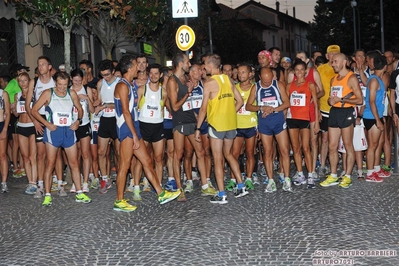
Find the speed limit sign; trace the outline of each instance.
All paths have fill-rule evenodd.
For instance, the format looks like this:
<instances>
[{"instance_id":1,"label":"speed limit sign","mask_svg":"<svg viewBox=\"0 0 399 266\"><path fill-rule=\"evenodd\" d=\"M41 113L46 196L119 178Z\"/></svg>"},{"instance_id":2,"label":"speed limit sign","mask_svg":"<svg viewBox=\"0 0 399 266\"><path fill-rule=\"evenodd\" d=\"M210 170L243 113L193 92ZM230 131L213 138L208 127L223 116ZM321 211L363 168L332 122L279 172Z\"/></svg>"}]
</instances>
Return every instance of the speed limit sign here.
<instances>
[{"instance_id":1,"label":"speed limit sign","mask_svg":"<svg viewBox=\"0 0 399 266\"><path fill-rule=\"evenodd\" d=\"M183 51L187 51L188 50L192 47L195 42L195 35L194 31L190 27L186 25L181 25L183 26L180 26L176 33L176 43L179 49Z\"/></svg>"}]
</instances>

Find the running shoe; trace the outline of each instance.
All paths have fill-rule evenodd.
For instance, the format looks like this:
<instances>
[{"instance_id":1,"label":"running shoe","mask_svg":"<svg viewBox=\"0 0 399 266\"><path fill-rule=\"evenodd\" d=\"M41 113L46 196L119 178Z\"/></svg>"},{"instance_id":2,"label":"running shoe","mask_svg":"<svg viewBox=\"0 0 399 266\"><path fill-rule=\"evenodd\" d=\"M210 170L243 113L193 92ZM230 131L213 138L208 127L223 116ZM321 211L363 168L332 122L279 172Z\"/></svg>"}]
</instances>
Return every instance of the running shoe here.
<instances>
[{"instance_id":1,"label":"running shoe","mask_svg":"<svg viewBox=\"0 0 399 266\"><path fill-rule=\"evenodd\" d=\"M285 179L283 175L282 177L279 173L279 181L282 185L285 181Z\"/></svg>"},{"instance_id":2,"label":"running shoe","mask_svg":"<svg viewBox=\"0 0 399 266\"><path fill-rule=\"evenodd\" d=\"M126 189L127 192L134 192L134 186L131 182L130 184Z\"/></svg>"},{"instance_id":3,"label":"running shoe","mask_svg":"<svg viewBox=\"0 0 399 266\"><path fill-rule=\"evenodd\" d=\"M265 190L265 192L269 193L273 193L273 192L277 191L276 185L274 180L271 179L268 184Z\"/></svg>"},{"instance_id":4,"label":"running shoe","mask_svg":"<svg viewBox=\"0 0 399 266\"><path fill-rule=\"evenodd\" d=\"M260 185L259 179L257 173L253 173L252 176L252 180L254 185Z\"/></svg>"},{"instance_id":5,"label":"running shoe","mask_svg":"<svg viewBox=\"0 0 399 266\"><path fill-rule=\"evenodd\" d=\"M133 189L133 200L136 201L141 201L142 199L141 195L140 194L140 190L138 187L137 189Z\"/></svg>"},{"instance_id":6,"label":"running shoe","mask_svg":"<svg viewBox=\"0 0 399 266\"><path fill-rule=\"evenodd\" d=\"M320 182L320 178L318 173L317 172L313 172L312 175L314 181L316 182Z\"/></svg>"},{"instance_id":7,"label":"running shoe","mask_svg":"<svg viewBox=\"0 0 399 266\"><path fill-rule=\"evenodd\" d=\"M327 180L325 180L319 184L321 185L319 186L326 187L337 185L339 184L338 180L338 176L337 178L335 178L330 175L328 175L326 179Z\"/></svg>"},{"instance_id":8,"label":"running shoe","mask_svg":"<svg viewBox=\"0 0 399 266\"><path fill-rule=\"evenodd\" d=\"M226 190L231 191L233 191L234 190L236 186L236 182L235 182L232 180L230 180L228 184L226 186Z\"/></svg>"},{"instance_id":9,"label":"running shoe","mask_svg":"<svg viewBox=\"0 0 399 266\"><path fill-rule=\"evenodd\" d=\"M391 172L386 171L381 168L380 171L376 172L377 175L382 178L387 178L391 176Z\"/></svg>"},{"instance_id":10,"label":"running shoe","mask_svg":"<svg viewBox=\"0 0 399 266\"><path fill-rule=\"evenodd\" d=\"M309 177L307 181L307 188L312 189L313 189L317 186L315 186L315 182L313 177Z\"/></svg>"},{"instance_id":11,"label":"running shoe","mask_svg":"<svg viewBox=\"0 0 399 266\"><path fill-rule=\"evenodd\" d=\"M201 195L204 196L213 196L217 194L219 192L216 189L209 186L205 189L201 189Z\"/></svg>"},{"instance_id":12,"label":"running shoe","mask_svg":"<svg viewBox=\"0 0 399 266\"><path fill-rule=\"evenodd\" d=\"M393 171L392 170L392 167L384 164L384 166L383 164L381 168L386 171L389 172Z\"/></svg>"},{"instance_id":13,"label":"running shoe","mask_svg":"<svg viewBox=\"0 0 399 266\"><path fill-rule=\"evenodd\" d=\"M177 185L175 180L173 179L174 180L169 180L165 185L165 189L169 191L173 192L177 191Z\"/></svg>"},{"instance_id":14,"label":"running shoe","mask_svg":"<svg viewBox=\"0 0 399 266\"><path fill-rule=\"evenodd\" d=\"M111 184L107 182L109 181L103 180L102 179L101 184L99 191L100 194L104 194L107 193L108 190L111 185L109 185Z\"/></svg>"},{"instance_id":15,"label":"running shoe","mask_svg":"<svg viewBox=\"0 0 399 266\"><path fill-rule=\"evenodd\" d=\"M260 168L260 174L262 177L266 177L267 175L265 167L263 163L259 163L258 168Z\"/></svg>"},{"instance_id":16,"label":"running shoe","mask_svg":"<svg viewBox=\"0 0 399 266\"><path fill-rule=\"evenodd\" d=\"M299 186L305 184L306 184L306 179L303 175L299 175L297 172L292 179L294 184L294 185Z\"/></svg>"},{"instance_id":17,"label":"running shoe","mask_svg":"<svg viewBox=\"0 0 399 266\"><path fill-rule=\"evenodd\" d=\"M288 178L285 178L282 189L284 190L282 191L289 192L294 192L292 187L291 180L291 179L287 177Z\"/></svg>"},{"instance_id":18,"label":"running shoe","mask_svg":"<svg viewBox=\"0 0 399 266\"><path fill-rule=\"evenodd\" d=\"M373 174L367 176L366 179L366 181L371 182L375 182L379 183L384 181L384 179L382 177L378 176L379 175L375 172L371 173Z\"/></svg>"},{"instance_id":19,"label":"running shoe","mask_svg":"<svg viewBox=\"0 0 399 266\"><path fill-rule=\"evenodd\" d=\"M179 190L172 192L166 190L162 190L164 191L159 195L158 196L158 201L161 205L169 202L177 198L183 192Z\"/></svg>"},{"instance_id":20,"label":"running shoe","mask_svg":"<svg viewBox=\"0 0 399 266\"><path fill-rule=\"evenodd\" d=\"M42 204L42 206L47 207L52 205L52 197L48 195L46 195Z\"/></svg>"},{"instance_id":21,"label":"running shoe","mask_svg":"<svg viewBox=\"0 0 399 266\"><path fill-rule=\"evenodd\" d=\"M151 191L151 187L146 177L144 177L143 180L143 192L149 192Z\"/></svg>"},{"instance_id":22,"label":"running shoe","mask_svg":"<svg viewBox=\"0 0 399 266\"><path fill-rule=\"evenodd\" d=\"M114 201L114 203L113 210L118 211L127 212L131 212L136 210L137 208L137 206L132 205L128 203L127 202L125 199L121 199L123 200L118 200Z\"/></svg>"},{"instance_id":23,"label":"running shoe","mask_svg":"<svg viewBox=\"0 0 399 266\"><path fill-rule=\"evenodd\" d=\"M98 189L99 187L99 183L100 183L98 178L93 178L91 184L90 188L93 189Z\"/></svg>"},{"instance_id":24,"label":"running shoe","mask_svg":"<svg viewBox=\"0 0 399 266\"><path fill-rule=\"evenodd\" d=\"M15 178L19 178L23 177L22 171L20 169L17 169L13 170L13 177Z\"/></svg>"},{"instance_id":25,"label":"running shoe","mask_svg":"<svg viewBox=\"0 0 399 266\"><path fill-rule=\"evenodd\" d=\"M75 184L72 184L72 186L70 190L70 193L76 193L76 189Z\"/></svg>"},{"instance_id":26,"label":"running shoe","mask_svg":"<svg viewBox=\"0 0 399 266\"><path fill-rule=\"evenodd\" d=\"M188 180L186 183L186 185L184 191L184 192L189 193L191 193L193 190L193 181Z\"/></svg>"},{"instance_id":27,"label":"running shoe","mask_svg":"<svg viewBox=\"0 0 399 266\"><path fill-rule=\"evenodd\" d=\"M212 203L219 204L226 204L228 203L227 198L227 196L225 195L222 196L216 195L214 196L210 199L211 204Z\"/></svg>"},{"instance_id":28,"label":"running shoe","mask_svg":"<svg viewBox=\"0 0 399 266\"><path fill-rule=\"evenodd\" d=\"M91 203L92 201L87 195L83 193L80 193L75 196L75 201L78 202L87 203Z\"/></svg>"},{"instance_id":29,"label":"running shoe","mask_svg":"<svg viewBox=\"0 0 399 266\"><path fill-rule=\"evenodd\" d=\"M339 183L339 187L345 188L349 188L352 184L352 182L351 178L350 178L346 176L345 176L341 179L343 180Z\"/></svg>"},{"instance_id":30,"label":"running shoe","mask_svg":"<svg viewBox=\"0 0 399 266\"><path fill-rule=\"evenodd\" d=\"M245 187L249 190L254 190L254 188L255 188L253 183L251 179L246 179L245 183Z\"/></svg>"},{"instance_id":31,"label":"running shoe","mask_svg":"<svg viewBox=\"0 0 399 266\"><path fill-rule=\"evenodd\" d=\"M181 192L177 199L178 202L186 202L187 200L186 195L185 197L185 193L183 189L180 189Z\"/></svg>"},{"instance_id":32,"label":"running shoe","mask_svg":"<svg viewBox=\"0 0 399 266\"><path fill-rule=\"evenodd\" d=\"M58 191L58 195L61 197L66 197L67 196L67 192L66 194L65 190L63 186L61 186Z\"/></svg>"},{"instance_id":33,"label":"running shoe","mask_svg":"<svg viewBox=\"0 0 399 266\"><path fill-rule=\"evenodd\" d=\"M34 198L42 198L44 196L44 192L43 188L40 188L38 187L34 195Z\"/></svg>"},{"instance_id":34,"label":"running shoe","mask_svg":"<svg viewBox=\"0 0 399 266\"><path fill-rule=\"evenodd\" d=\"M2 184L1 182L1 191L2 193L6 193L9 192L8 188L7 183L3 182Z\"/></svg>"},{"instance_id":35,"label":"running shoe","mask_svg":"<svg viewBox=\"0 0 399 266\"><path fill-rule=\"evenodd\" d=\"M82 186L82 190L84 193L88 193L89 191L89 186L87 182L84 182Z\"/></svg>"},{"instance_id":36,"label":"running shoe","mask_svg":"<svg viewBox=\"0 0 399 266\"><path fill-rule=\"evenodd\" d=\"M35 194L37 189L36 185L32 184L29 184L24 192L24 194L33 195Z\"/></svg>"},{"instance_id":37,"label":"running shoe","mask_svg":"<svg viewBox=\"0 0 399 266\"><path fill-rule=\"evenodd\" d=\"M197 171L192 171L192 179L193 181L197 181L200 180L200 176L198 175Z\"/></svg>"},{"instance_id":38,"label":"running shoe","mask_svg":"<svg viewBox=\"0 0 399 266\"><path fill-rule=\"evenodd\" d=\"M242 197L249 194L249 193L250 192L246 191L246 187L244 186L240 189L239 190L237 186L234 192L234 197L237 198Z\"/></svg>"},{"instance_id":39,"label":"running shoe","mask_svg":"<svg viewBox=\"0 0 399 266\"><path fill-rule=\"evenodd\" d=\"M263 181L263 185L268 185L269 181L269 178L266 176L265 180Z\"/></svg>"}]
</instances>

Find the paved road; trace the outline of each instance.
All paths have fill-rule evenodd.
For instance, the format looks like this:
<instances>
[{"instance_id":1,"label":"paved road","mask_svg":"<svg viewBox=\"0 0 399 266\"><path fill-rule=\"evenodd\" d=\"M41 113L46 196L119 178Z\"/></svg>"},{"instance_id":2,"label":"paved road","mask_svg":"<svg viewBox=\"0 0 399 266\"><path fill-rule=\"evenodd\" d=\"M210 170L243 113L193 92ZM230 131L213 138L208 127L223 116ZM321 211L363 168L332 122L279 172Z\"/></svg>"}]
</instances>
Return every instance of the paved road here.
<instances>
[{"instance_id":1,"label":"paved road","mask_svg":"<svg viewBox=\"0 0 399 266\"><path fill-rule=\"evenodd\" d=\"M236 199L228 192L228 205L214 205L200 195L198 182L194 183L195 191L187 196L188 201L184 203L174 201L162 206L158 205L154 192L142 193L143 201L138 204L138 209L132 213L113 212L112 207L116 192L114 186L107 194L101 195L95 190L89 193L94 202L90 204L75 203L72 193L66 198L53 197L53 207L43 208L40 200L22 194L26 183L26 179L9 179L10 194L0 194L0 218L1 222L0 245L0 265L312 265L318 258L332 259L332 253L322 254L328 251L336 252L354 250L359 253L354 257L336 255L342 259L353 259L356 265L399 265L399 231L398 204L399 176L394 176L379 184L356 181L350 189L335 187L307 190L305 186L295 189L295 193L285 193L280 189L275 194L265 194L263 184L244 198ZM392 250L391 257L371 257L371 250ZM336 260L323 262L340 262Z\"/></svg>"}]
</instances>

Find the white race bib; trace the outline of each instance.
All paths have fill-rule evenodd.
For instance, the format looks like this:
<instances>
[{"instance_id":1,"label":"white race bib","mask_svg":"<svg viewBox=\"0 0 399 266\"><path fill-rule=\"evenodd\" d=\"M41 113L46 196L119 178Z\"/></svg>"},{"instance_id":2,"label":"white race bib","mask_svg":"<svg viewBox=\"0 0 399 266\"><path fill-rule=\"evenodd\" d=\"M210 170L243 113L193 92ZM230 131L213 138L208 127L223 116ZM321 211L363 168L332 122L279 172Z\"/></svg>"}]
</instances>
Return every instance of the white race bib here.
<instances>
[{"instance_id":1,"label":"white race bib","mask_svg":"<svg viewBox=\"0 0 399 266\"><path fill-rule=\"evenodd\" d=\"M193 96L191 97L192 107L195 109L197 109L201 107L202 105L203 96L201 95L197 96Z\"/></svg>"},{"instance_id":2,"label":"white race bib","mask_svg":"<svg viewBox=\"0 0 399 266\"><path fill-rule=\"evenodd\" d=\"M153 105L147 104L141 108L140 112L141 112L143 117L148 118L160 118L162 115L160 110L160 106L158 105Z\"/></svg>"},{"instance_id":3,"label":"white race bib","mask_svg":"<svg viewBox=\"0 0 399 266\"><path fill-rule=\"evenodd\" d=\"M331 89L330 96L336 96L340 98L342 98L343 86L332 86Z\"/></svg>"},{"instance_id":4,"label":"white race bib","mask_svg":"<svg viewBox=\"0 0 399 266\"><path fill-rule=\"evenodd\" d=\"M183 111L193 110L191 109L193 108L192 105L191 98L189 97L185 102L182 107Z\"/></svg>"},{"instance_id":5,"label":"white race bib","mask_svg":"<svg viewBox=\"0 0 399 266\"><path fill-rule=\"evenodd\" d=\"M25 105L25 101L17 101L17 103L16 107L17 113L26 113ZM31 103L31 108L32 106L32 101Z\"/></svg>"},{"instance_id":6,"label":"white race bib","mask_svg":"<svg viewBox=\"0 0 399 266\"><path fill-rule=\"evenodd\" d=\"M164 107L164 119L172 119L172 115L170 113L167 109L168 108Z\"/></svg>"},{"instance_id":7,"label":"white race bib","mask_svg":"<svg viewBox=\"0 0 399 266\"><path fill-rule=\"evenodd\" d=\"M70 126L72 123L72 114L67 112L56 112L55 114L54 112L52 116L54 125L59 126Z\"/></svg>"},{"instance_id":8,"label":"white race bib","mask_svg":"<svg viewBox=\"0 0 399 266\"><path fill-rule=\"evenodd\" d=\"M116 112L115 114L115 110L114 108L110 108L106 107L108 108L103 109L103 116L106 117L111 117L115 116Z\"/></svg>"},{"instance_id":9,"label":"white race bib","mask_svg":"<svg viewBox=\"0 0 399 266\"><path fill-rule=\"evenodd\" d=\"M250 115L251 113L251 112L246 110L245 108L246 104L246 102L244 102L243 106L239 109L237 113L240 115Z\"/></svg>"},{"instance_id":10,"label":"white race bib","mask_svg":"<svg viewBox=\"0 0 399 266\"><path fill-rule=\"evenodd\" d=\"M138 121L139 114L138 109L139 108L135 107L133 108L134 116L134 121Z\"/></svg>"},{"instance_id":11,"label":"white race bib","mask_svg":"<svg viewBox=\"0 0 399 266\"><path fill-rule=\"evenodd\" d=\"M291 94L290 99L290 105L293 106L301 106L301 107L306 105L306 94L303 94L294 92L294 93Z\"/></svg>"},{"instance_id":12,"label":"white race bib","mask_svg":"<svg viewBox=\"0 0 399 266\"><path fill-rule=\"evenodd\" d=\"M269 97L267 98L262 98L261 101L262 106L270 106L276 108L279 106L278 103L278 101L274 98L276 97Z\"/></svg>"}]
</instances>

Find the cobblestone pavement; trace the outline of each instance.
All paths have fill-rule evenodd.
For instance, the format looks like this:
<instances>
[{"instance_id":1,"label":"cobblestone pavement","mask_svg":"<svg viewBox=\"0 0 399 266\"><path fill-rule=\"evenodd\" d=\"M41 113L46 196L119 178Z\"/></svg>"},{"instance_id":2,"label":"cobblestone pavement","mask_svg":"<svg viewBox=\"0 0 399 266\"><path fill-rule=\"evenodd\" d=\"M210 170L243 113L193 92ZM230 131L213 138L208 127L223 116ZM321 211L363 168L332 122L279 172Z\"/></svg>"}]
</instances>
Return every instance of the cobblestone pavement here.
<instances>
[{"instance_id":1,"label":"cobblestone pavement","mask_svg":"<svg viewBox=\"0 0 399 266\"><path fill-rule=\"evenodd\" d=\"M354 180L353 186L348 189L333 187L310 190L303 186L295 188L295 193L282 192L280 183L275 194L265 194L263 185L258 186L245 197L237 199L228 191L228 205L209 204L209 198L200 195L200 184L196 180L194 193L187 194L188 201L184 203L174 201L162 206L157 203L155 194L151 192L142 192L143 201L138 203L138 209L131 213L114 212L112 208L116 192L114 185L107 194L101 195L96 190L89 193L93 200L91 204L75 203L73 193L62 199L54 193L53 206L45 208L40 205L42 201L22 193L27 183L26 179L9 179L10 193L0 195L1 206L0 265L311 265L316 262L353 263L360 265L399 265L399 233L398 204L399 176L393 176L378 184ZM371 250L392 250L394 257L372 256ZM335 260L321 261L317 259L334 259L332 252L349 251L358 251L350 256L338 253ZM132 193L126 193L126 197L131 199ZM340 262L337 258L348 259Z\"/></svg>"}]
</instances>

